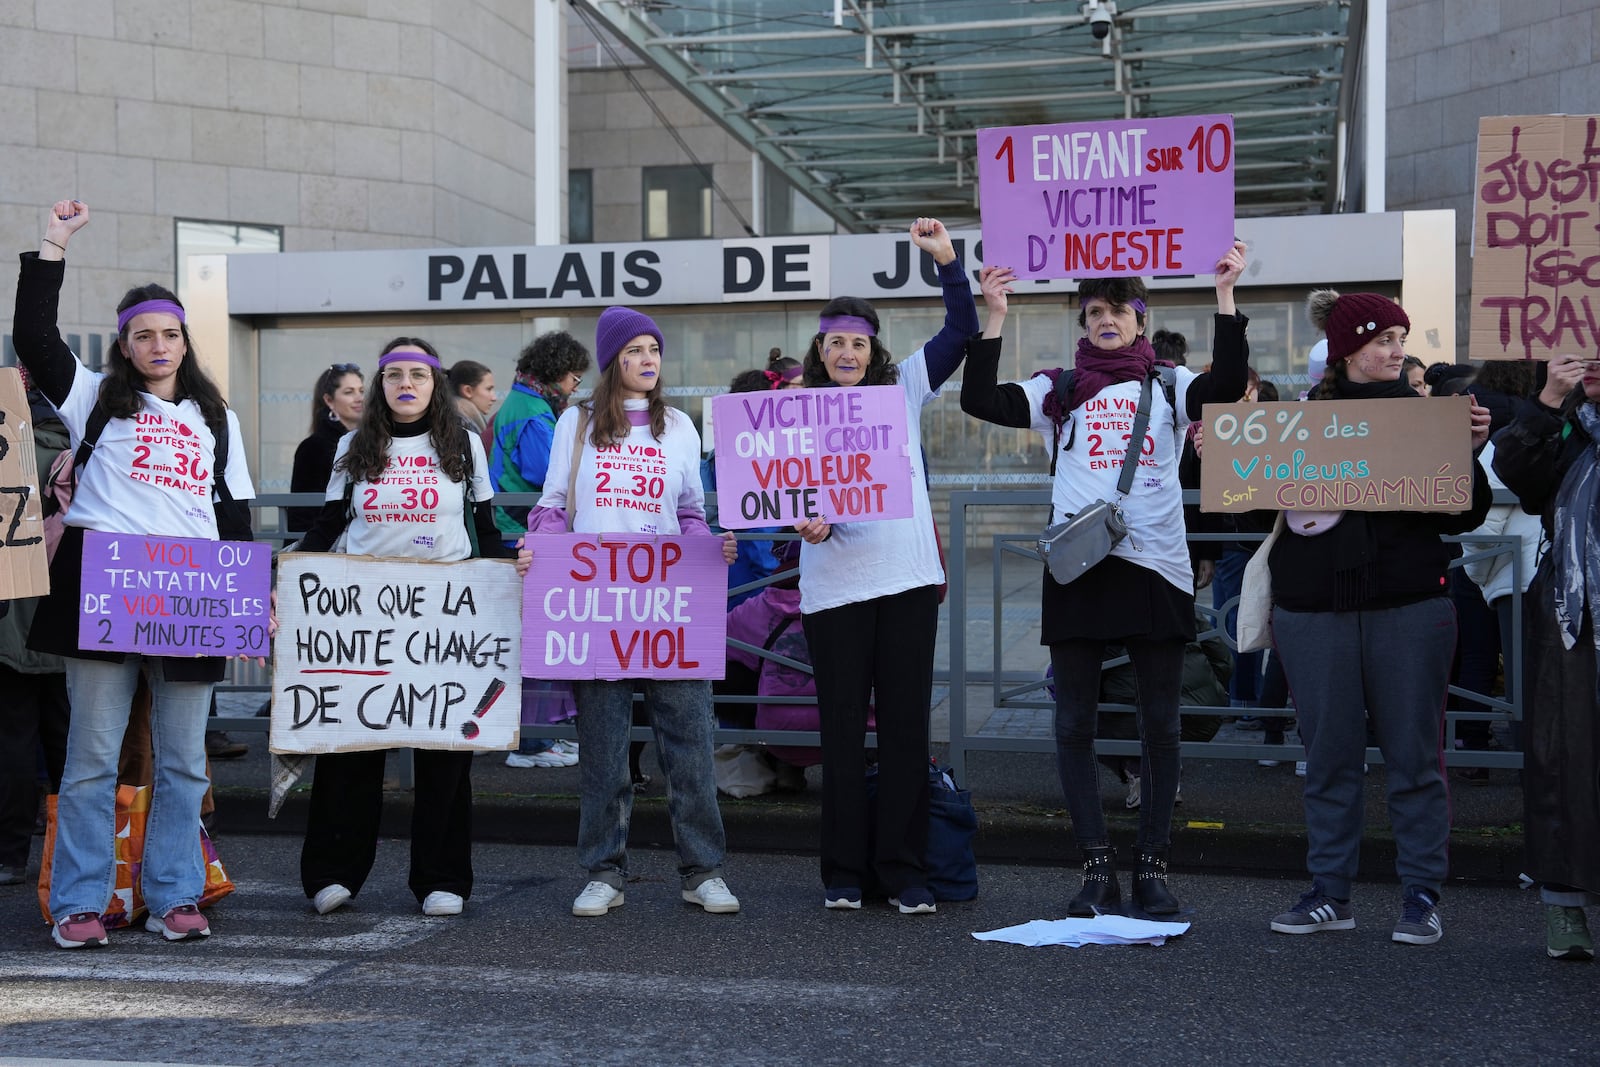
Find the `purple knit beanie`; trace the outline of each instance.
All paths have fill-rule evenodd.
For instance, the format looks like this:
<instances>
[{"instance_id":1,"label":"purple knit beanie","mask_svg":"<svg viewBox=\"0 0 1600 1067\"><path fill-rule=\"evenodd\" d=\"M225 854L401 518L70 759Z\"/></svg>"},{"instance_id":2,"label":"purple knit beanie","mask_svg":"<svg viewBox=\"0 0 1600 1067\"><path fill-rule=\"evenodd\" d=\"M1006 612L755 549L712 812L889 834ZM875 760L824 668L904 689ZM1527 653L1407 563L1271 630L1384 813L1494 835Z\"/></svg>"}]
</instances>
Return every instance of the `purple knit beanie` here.
<instances>
[{"instance_id":1,"label":"purple knit beanie","mask_svg":"<svg viewBox=\"0 0 1600 1067\"><path fill-rule=\"evenodd\" d=\"M665 352L665 346L661 333L655 322L645 314L623 306L613 306L605 309L598 318L595 353L599 371L603 374L619 353L633 338L643 335L652 336Z\"/></svg>"}]
</instances>

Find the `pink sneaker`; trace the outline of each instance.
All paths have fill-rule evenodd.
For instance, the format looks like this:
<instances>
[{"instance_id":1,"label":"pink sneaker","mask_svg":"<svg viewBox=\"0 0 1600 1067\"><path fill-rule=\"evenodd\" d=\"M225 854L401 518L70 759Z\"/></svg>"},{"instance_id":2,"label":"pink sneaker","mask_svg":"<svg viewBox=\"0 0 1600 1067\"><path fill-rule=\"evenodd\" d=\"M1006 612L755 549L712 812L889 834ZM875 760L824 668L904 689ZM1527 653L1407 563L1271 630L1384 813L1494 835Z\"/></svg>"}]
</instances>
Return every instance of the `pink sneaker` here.
<instances>
[{"instance_id":1,"label":"pink sneaker","mask_svg":"<svg viewBox=\"0 0 1600 1067\"><path fill-rule=\"evenodd\" d=\"M162 918L158 919L153 913L148 916L145 924L147 931L160 933L168 941L178 941L193 937L208 937L210 933L209 924L204 916L195 905L184 905L173 908Z\"/></svg>"},{"instance_id":2,"label":"pink sneaker","mask_svg":"<svg viewBox=\"0 0 1600 1067\"><path fill-rule=\"evenodd\" d=\"M92 912L74 914L56 923L51 930L52 938L60 948L69 949L104 946L108 944L106 932L99 916Z\"/></svg>"}]
</instances>

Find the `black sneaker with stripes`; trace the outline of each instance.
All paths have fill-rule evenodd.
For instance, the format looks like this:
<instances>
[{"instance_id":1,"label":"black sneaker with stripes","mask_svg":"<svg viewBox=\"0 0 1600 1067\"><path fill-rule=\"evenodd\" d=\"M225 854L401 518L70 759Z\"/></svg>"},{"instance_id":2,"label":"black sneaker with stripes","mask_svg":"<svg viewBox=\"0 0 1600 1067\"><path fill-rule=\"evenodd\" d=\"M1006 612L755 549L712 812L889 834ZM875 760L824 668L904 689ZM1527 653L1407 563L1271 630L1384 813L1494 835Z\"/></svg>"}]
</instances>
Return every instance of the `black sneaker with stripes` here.
<instances>
[{"instance_id":1,"label":"black sneaker with stripes","mask_svg":"<svg viewBox=\"0 0 1600 1067\"><path fill-rule=\"evenodd\" d=\"M1306 934L1325 931L1352 929L1356 926L1349 900L1338 900L1325 894L1320 884L1313 884L1289 910L1274 917L1271 922L1271 929L1275 932L1290 934Z\"/></svg>"}]
</instances>

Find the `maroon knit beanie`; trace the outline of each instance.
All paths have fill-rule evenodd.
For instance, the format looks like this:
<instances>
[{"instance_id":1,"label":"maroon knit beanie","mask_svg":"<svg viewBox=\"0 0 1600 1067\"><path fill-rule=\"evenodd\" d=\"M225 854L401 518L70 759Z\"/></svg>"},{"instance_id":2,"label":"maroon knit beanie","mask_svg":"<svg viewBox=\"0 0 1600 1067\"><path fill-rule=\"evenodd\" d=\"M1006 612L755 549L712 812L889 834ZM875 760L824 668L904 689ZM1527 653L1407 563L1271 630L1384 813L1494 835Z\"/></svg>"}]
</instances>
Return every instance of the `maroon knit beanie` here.
<instances>
[{"instance_id":1,"label":"maroon knit beanie","mask_svg":"<svg viewBox=\"0 0 1600 1067\"><path fill-rule=\"evenodd\" d=\"M623 306L613 306L605 309L600 315L597 325L595 354L599 371L603 374L619 353L633 338L643 335L652 336L661 347L664 354L665 346L660 329L648 315Z\"/></svg>"},{"instance_id":2,"label":"maroon knit beanie","mask_svg":"<svg viewBox=\"0 0 1600 1067\"><path fill-rule=\"evenodd\" d=\"M1376 334L1397 325L1409 332L1410 320L1402 307L1389 297L1373 293L1340 294L1333 289L1313 291L1308 301L1308 309L1312 323L1325 331L1328 341L1327 364L1332 365L1341 362L1365 345Z\"/></svg>"}]
</instances>

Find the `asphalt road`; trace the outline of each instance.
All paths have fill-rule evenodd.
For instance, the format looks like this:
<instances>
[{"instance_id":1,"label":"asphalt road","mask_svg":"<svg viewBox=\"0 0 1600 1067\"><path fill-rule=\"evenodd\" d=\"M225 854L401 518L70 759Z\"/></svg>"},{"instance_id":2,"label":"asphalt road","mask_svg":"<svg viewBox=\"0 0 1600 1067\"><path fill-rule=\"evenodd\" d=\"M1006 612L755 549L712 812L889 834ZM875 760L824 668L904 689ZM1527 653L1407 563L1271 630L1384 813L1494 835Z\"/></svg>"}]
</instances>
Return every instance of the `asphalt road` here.
<instances>
[{"instance_id":1,"label":"asphalt road","mask_svg":"<svg viewBox=\"0 0 1600 1067\"><path fill-rule=\"evenodd\" d=\"M1388 940L1399 897L1394 884L1358 886L1356 931L1293 938L1268 932L1267 919L1297 896L1293 881L1182 874L1172 884L1193 909L1191 932L1160 947L1027 948L974 941L971 933L1059 915L1074 886L1060 868L985 866L977 902L941 905L937 916L901 916L881 904L854 913L823 910L812 857L746 853L731 857L727 877L745 905L739 916L711 916L679 901L673 855L637 850L625 906L601 919L574 919L567 911L583 880L568 848L484 844L476 850L478 886L461 918L423 919L404 882L407 843L385 839L373 877L353 907L324 918L311 912L297 885L298 838L228 835L218 846L240 890L213 910L210 941L170 945L143 931L114 932L109 949L66 953L50 943L30 887L0 888L0 1064L114 1061L232 1064L966 1064L1087 1062L1218 1063L1594 1063L1600 967L1545 959L1541 911L1533 894L1504 886L1451 886L1443 902L1444 941L1421 949Z\"/></svg>"}]
</instances>

